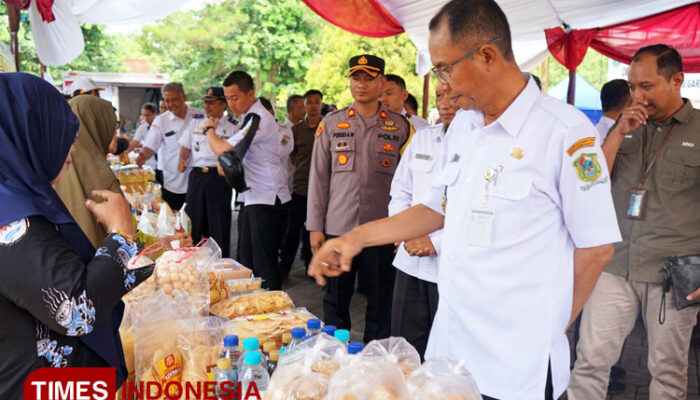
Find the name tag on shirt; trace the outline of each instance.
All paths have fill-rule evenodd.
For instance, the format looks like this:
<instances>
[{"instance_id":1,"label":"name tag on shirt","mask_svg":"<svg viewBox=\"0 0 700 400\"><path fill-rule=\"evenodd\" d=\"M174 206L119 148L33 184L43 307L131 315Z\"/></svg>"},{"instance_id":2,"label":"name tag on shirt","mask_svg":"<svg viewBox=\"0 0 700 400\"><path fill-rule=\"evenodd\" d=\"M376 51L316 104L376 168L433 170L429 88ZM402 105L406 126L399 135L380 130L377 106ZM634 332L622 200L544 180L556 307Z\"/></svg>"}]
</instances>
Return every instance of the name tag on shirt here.
<instances>
[{"instance_id":1,"label":"name tag on shirt","mask_svg":"<svg viewBox=\"0 0 700 400\"><path fill-rule=\"evenodd\" d=\"M473 246L486 247L490 247L492 243L493 225L495 213L492 209L486 208L473 208L470 212L470 219L469 244Z\"/></svg>"},{"instance_id":2,"label":"name tag on shirt","mask_svg":"<svg viewBox=\"0 0 700 400\"><path fill-rule=\"evenodd\" d=\"M416 159L427 160L432 160L432 156L427 154L424 154L416 153L415 156Z\"/></svg>"}]
</instances>

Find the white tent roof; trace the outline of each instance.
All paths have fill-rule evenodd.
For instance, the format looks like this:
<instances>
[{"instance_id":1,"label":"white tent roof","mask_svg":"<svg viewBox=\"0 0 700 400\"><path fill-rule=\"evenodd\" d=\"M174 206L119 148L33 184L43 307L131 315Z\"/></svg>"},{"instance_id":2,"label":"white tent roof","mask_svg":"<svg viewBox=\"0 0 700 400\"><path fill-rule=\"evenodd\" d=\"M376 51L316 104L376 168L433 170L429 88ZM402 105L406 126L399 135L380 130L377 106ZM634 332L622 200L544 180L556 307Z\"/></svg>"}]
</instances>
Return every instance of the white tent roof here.
<instances>
[{"instance_id":1,"label":"white tent roof","mask_svg":"<svg viewBox=\"0 0 700 400\"><path fill-rule=\"evenodd\" d=\"M522 69L527 70L537 65L547 54L547 47L543 30L565 24L574 29L581 29L607 26L648 16L696 2L695 0L496 0L509 19L515 56ZM431 65L427 48L429 31L428 22L447 1L443 0L379 0L404 28L418 50L417 72L421 76L428 72Z\"/></svg>"}]
</instances>

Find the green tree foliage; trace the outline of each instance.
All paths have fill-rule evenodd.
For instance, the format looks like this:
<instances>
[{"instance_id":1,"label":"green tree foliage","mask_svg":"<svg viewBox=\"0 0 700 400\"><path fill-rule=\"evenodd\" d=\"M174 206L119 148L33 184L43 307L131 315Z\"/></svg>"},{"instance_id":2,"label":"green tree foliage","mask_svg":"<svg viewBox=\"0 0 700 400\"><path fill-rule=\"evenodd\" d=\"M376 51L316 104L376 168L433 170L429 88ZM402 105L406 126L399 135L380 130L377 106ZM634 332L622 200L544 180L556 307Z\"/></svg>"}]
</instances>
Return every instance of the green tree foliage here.
<instances>
[{"instance_id":1,"label":"green tree foliage","mask_svg":"<svg viewBox=\"0 0 700 400\"><path fill-rule=\"evenodd\" d=\"M580 75L593 86L599 90L607 82L608 66L608 58L594 50L589 48L583 61L577 68L576 72ZM564 79L568 77L569 71L561 64L550 55L549 58L549 88L554 86ZM539 68L535 68L531 72L539 75Z\"/></svg>"},{"instance_id":2,"label":"green tree foliage","mask_svg":"<svg viewBox=\"0 0 700 400\"><path fill-rule=\"evenodd\" d=\"M348 64L350 57L360 54L367 53L382 57L386 63L385 72L404 77L407 84L407 88L418 100L420 106L423 95L423 78L416 75L415 71L416 49L406 34L402 34L382 39L364 37L350 33L330 24L325 24L321 30L318 39L320 41L318 53L306 74L306 84L308 88L315 88L321 90L324 94L324 102L334 104L341 108L353 103L349 89ZM434 107L434 97L435 79L431 83L431 92L430 107Z\"/></svg>"},{"instance_id":3,"label":"green tree foliage","mask_svg":"<svg viewBox=\"0 0 700 400\"><path fill-rule=\"evenodd\" d=\"M286 99L290 94L302 92L305 88L304 76L311 62L318 28L322 21L301 2L296 0L271 0L262 2L257 0L233 0L209 5L198 11L174 13L159 24L144 27L140 40L144 51L160 58L160 69L171 74L172 79L182 81L190 98L197 105L207 86L220 85L228 73L237 69L245 70L254 77L258 94L270 98L273 102ZM280 108L279 114L286 112Z\"/></svg>"}]
</instances>

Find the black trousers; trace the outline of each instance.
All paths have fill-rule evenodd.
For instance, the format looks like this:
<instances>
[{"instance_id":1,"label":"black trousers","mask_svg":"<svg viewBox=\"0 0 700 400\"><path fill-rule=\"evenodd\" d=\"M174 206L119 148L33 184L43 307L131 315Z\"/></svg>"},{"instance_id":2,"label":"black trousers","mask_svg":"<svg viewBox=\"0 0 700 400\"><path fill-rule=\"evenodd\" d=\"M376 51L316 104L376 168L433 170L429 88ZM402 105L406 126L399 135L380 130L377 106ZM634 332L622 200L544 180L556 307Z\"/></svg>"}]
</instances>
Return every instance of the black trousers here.
<instances>
[{"instance_id":1,"label":"black trousers","mask_svg":"<svg viewBox=\"0 0 700 400\"><path fill-rule=\"evenodd\" d=\"M230 257L231 208L232 190L226 181L224 177L218 175L215 167L207 173L202 172L200 168L193 168L189 174L188 183L188 189L186 197L187 207L187 212L192 222L192 237L195 244L203 238L209 237L215 240L221 249L223 258Z\"/></svg>"},{"instance_id":2,"label":"black trousers","mask_svg":"<svg viewBox=\"0 0 700 400\"><path fill-rule=\"evenodd\" d=\"M289 205L286 228L280 252L280 269L283 276L288 275L297 253L300 240L302 245L301 254L307 269L312 256L310 248L310 242L309 233L305 228L304 224L306 219L307 207L307 197L292 192L292 199Z\"/></svg>"},{"instance_id":3,"label":"black trousers","mask_svg":"<svg viewBox=\"0 0 700 400\"><path fill-rule=\"evenodd\" d=\"M179 194L171 192L164 188L162 188L162 196L163 200L167 203L174 212L179 211L185 202L186 198L186 194Z\"/></svg>"},{"instance_id":4,"label":"black trousers","mask_svg":"<svg viewBox=\"0 0 700 400\"><path fill-rule=\"evenodd\" d=\"M439 296L436 283L423 280L405 273L397 268L393 295L391 321L391 335L404 337L408 342L414 346L423 360L430 332L437 309Z\"/></svg>"},{"instance_id":5,"label":"black trousers","mask_svg":"<svg viewBox=\"0 0 700 400\"><path fill-rule=\"evenodd\" d=\"M395 276L395 269L392 264L394 256L394 245L387 245L365 248L353 261L351 271L335 278L327 278L326 293L324 297L324 322L342 329L351 329L351 322L349 309L352 296L354 292L356 276L360 275L359 279L365 282L365 292L367 299L367 307L365 321L364 342L389 337L391 332L391 319L392 299Z\"/></svg>"},{"instance_id":6,"label":"black trousers","mask_svg":"<svg viewBox=\"0 0 700 400\"><path fill-rule=\"evenodd\" d=\"M240 262L252 269L257 277L263 278L263 287L272 290L281 290L281 277L278 262L278 253L282 238L287 213L288 203L281 204L279 198L274 205L248 205L244 207L244 219L241 224L243 230L239 232L241 249Z\"/></svg>"},{"instance_id":7,"label":"black trousers","mask_svg":"<svg viewBox=\"0 0 700 400\"><path fill-rule=\"evenodd\" d=\"M544 396L543 399L546 400L554 400L553 395L553 388L551 372L551 362L548 366L547 376ZM483 399L484 400L498 400L497 398L489 397L491 396L482 395Z\"/></svg>"}]
</instances>

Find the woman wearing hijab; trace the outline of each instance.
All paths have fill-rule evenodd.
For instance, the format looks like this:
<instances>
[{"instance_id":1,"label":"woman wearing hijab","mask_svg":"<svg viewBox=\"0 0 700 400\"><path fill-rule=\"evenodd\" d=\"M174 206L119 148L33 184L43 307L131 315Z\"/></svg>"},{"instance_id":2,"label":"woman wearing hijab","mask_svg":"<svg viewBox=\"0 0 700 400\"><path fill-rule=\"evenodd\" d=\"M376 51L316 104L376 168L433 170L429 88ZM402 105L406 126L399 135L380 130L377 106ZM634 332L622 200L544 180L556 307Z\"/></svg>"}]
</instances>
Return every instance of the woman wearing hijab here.
<instances>
[{"instance_id":1,"label":"woman wearing hijab","mask_svg":"<svg viewBox=\"0 0 700 400\"><path fill-rule=\"evenodd\" d=\"M96 251L63 204L51 185L58 182L71 164L70 152L78 130L78 120L59 92L48 83L31 75L19 73L0 73L0 399L7 400L21 399L23 383L32 371L42 367L112 367L116 369L118 387L124 381L127 372L118 331L123 312L121 297L152 274L153 264L139 269L128 269L128 260L138 251L131 241L134 229L129 206L124 197L109 191L97 191L91 194L101 202L86 200L86 206L109 231Z\"/></svg>"},{"instance_id":2,"label":"woman wearing hijab","mask_svg":"<svg viewBox=\"0 0 700 400\"><path fill-rule=\"evenodd\" d=\"M105 156L109 151L110 145L114 140L117 120L112 106L110 102L95 96L77 96L68 103L80 122L79 132L74 144L75 149L72 155L72 163L63 179L54 188L74 219L96 249L104 239L107 232L105 228L85 206L83 202L93 196L89 195L95 190L109 190L118 194L122 194L118 180L110 168Z\"/></svg>"}]
</instances>

